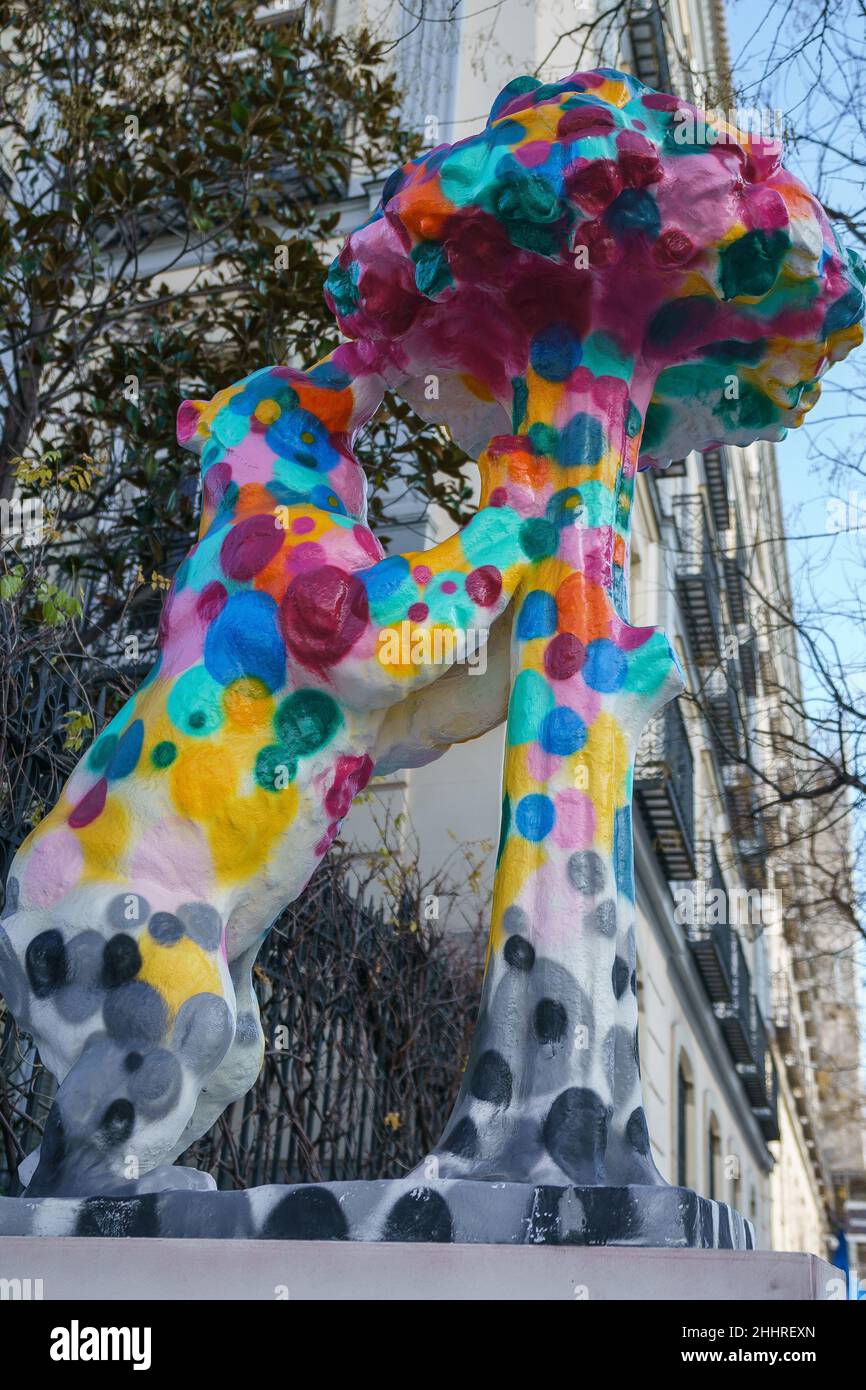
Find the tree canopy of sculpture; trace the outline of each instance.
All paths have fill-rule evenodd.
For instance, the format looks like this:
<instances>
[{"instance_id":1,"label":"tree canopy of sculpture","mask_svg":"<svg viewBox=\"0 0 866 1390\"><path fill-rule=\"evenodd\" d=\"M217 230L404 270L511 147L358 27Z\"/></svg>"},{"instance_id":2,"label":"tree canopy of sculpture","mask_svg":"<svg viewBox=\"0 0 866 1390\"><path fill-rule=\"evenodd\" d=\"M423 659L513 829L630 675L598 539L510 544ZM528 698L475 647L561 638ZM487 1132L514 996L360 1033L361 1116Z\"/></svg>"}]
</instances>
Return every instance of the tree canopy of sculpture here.
<instances>
[{"instance_id":1,"label":"tree canopy of sculpture","mask_svg":"<svg viewBox=\"0 0 866 1390\"><path fill-rule=\"evenodd\" d=\"M555 1187L659 1187L641 1102L637 1049L631 791L635 746L650 715L682 688L682 673L664 633L629 625L627 599L629 533L636 472L696 449L782 437L816 401L821 374L862 339L864 267L840 246L818 202L781 164L779 146L721 127L700 145L680 138L688 104L606 69L547 84L521 77L503 90L482 133L425 154L388 178L377 213L349 238L329 274L325 293L349 341L307 371L272 365L178 413L178 440L201 455L203 506L199 539L178 570L162 616L159 658L147 680L97 739L12 865L0 938L0 988L61 1084L27 1196L118 1194L194 1185L197 1175L170 1164L257 1077L263 1047L250 971L270 924L303 889L370 775L422 763L508 717L502 819L487 973L473 1048L453 1119L419 1175ZM460 533L427 551L387 557L365 523L365 484L351 444L389 386L477 456L483 489L478 512ZM468 680L455 662L456 640L491 638L487 675ZM393 636L410 631L412 659L395 661Z\"/></svg>"}]
</instances>

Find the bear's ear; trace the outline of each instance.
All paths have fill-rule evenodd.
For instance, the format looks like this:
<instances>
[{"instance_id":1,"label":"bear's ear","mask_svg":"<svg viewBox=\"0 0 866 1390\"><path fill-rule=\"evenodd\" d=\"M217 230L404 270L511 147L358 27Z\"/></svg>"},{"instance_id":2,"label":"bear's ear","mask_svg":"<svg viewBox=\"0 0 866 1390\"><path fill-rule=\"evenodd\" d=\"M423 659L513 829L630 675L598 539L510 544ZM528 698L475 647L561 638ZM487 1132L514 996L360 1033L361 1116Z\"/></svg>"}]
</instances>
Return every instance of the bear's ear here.
<instances>
[{"instance_id":1,"label":"bear's ear","mask_svg":"<svg viewBox=\"0 0 866 1390\"><path fill-rule=\"evenodd\" d=\"M200 454L204 444L210 436L210 427L203 417L208 405L207 401L193 400L184 400L177 411L176 432L178 443L184 448L196 454Z\"/></svg>"}]
</instances>

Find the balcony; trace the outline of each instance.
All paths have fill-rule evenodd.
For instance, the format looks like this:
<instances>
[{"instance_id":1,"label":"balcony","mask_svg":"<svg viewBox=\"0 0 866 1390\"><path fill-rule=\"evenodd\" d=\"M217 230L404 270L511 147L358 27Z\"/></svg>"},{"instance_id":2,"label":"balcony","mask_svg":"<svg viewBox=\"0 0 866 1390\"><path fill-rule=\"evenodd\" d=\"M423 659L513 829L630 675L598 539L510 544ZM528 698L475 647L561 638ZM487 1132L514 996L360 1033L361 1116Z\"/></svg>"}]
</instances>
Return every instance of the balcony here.
<instances>
[{"instance_id":1,"label":"balcony","mask_svg":"<svg viewBox=\"0 0 866 1390\"><path fill-rule=\"evenodd\" d=\"M748 608L745 582L746 552L738 519L733 527L727 531L728 540L723 555L723 567L728 604L732 619L737 624L745 624L747 616Z\"/></svg>"},{"instance_id":2,"label":"balcony","mask_svg":"<svg viewBox=\"0 0 866 1390\"><path fill-rule=\"evenodd\" d=\"M742 684L745 693L749 698L756 699L758 686L759 656L756 635L750 627L744 626L739 636L738 649L739 664Z\"/></svg>"},{"instance_id":3,"label":"balcony","mask_svg":"<svg viewBox=\"0 0 866 1390\"><path fill-rule=\"evenodd\" d=\"M745 725L739 702L738 689L741 685L740 668L736 658L731 658L708 676L705 685L705 709L717 755L722 765L735 764L743 757L745 750Z\"/></svg>"},{"instance_id":4,"label":"balcony","mask_svg":"<svg viewBox=\"0 0 866 1390\"><path fill-rule=\"evenodd\" d=\"M670 84L670 73L665 46L663 18L658 0L651 0L645 6L631 8L628 19L628 27L631 43L635 75L647 85L657 90L668 91Z\"/></svg>"},{"instance_id":5,"label":"balcony","mask_svg":"<svg viewBox=\"0 0 866 1390\"><path fill-rule=\"evenodd\" d=\"M685 726L678 702L673 701L651 720L640 743L636 762L634 786L636 803L665 874L668 880L691 880L695 874L694 851L694 765Z\"/></svg>"},{"instance_id":6,"label":"balcony","mask_svg":"<svg viewBox=\"0 0 866 1390\"><path fill-rule=\"evenodd\" d=\"M730 499L728 485L728 472L726 455L718 448L706 452L702 455L711 512L718 532L725 532L730 524Z\"/></svg>"},{"instance_id":7,"label":"balcony","mask_svg":"<svg viewBox=\"0 0 866 1390\"><path fill-rule=\"evenodd\" d=\"M765 1098L759 1105L753 1105L753 1113L758 1121L764 1137L768 1142L781 1139L778 1118L778 1075L771 1055L768 1051L765 1058Z\"/></svg>"},{"instance_id":8,"label":"balcony","mask_svg":"<svg viewBox=\"0 0 866 1390\"><path fill-rule=\"evenodd\" d=\"M696 855L698 877L693 883L693 909L690 920L686 923L686 936L691 953L696 963L709 999L714 1003L731 1003L733 998L732 957L733 950L732 929L728 919L728 898L725 884L714 848L710 842L704 841L698 843Z\"/></svg>"},{"instance_id":9,"label":"balcony","mask_svg":"<svg viewBox=\"0 0 866 1390\"><path fill-rule=\"evenodd\" d=\"M731 931L732 948L730 962L732 987L730 1002L714 1004L714 1010L730 1053L737 1067L750 1067L754 1064L752 1034L753 1025L751 979L742 945L736 931Z\"/></svg>"},{"instance_id":10,"label":"balcony","mask_svg":"<svg viewBox=\"0 0 866 1390\"><path fill-rule=\"evenodd\" d=\"M720 596L718 575L710 541L709 525L702 497L698 494L687 494L674 499L674 518L679 544L675 571L677 595L682 609L693 655L699 664L714 664L720 661Z\"/></svg>"}]
</instances>

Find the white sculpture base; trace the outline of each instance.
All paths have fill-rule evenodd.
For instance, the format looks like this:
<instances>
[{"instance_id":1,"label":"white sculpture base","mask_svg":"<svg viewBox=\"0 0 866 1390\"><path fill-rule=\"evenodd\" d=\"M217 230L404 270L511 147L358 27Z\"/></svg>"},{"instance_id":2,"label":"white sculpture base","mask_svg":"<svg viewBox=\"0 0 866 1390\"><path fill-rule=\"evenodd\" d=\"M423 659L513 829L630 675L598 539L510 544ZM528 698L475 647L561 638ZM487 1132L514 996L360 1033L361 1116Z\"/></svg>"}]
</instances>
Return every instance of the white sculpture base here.
<instances>
[{"instance_id":1,"label":"white sculpture base","mask_svg":"<svg viewBox=\"0 0 866 1390\"><path fill-rule=\"evenodd\" d=\"M814 1255L775 1252L644 1248L524 1246L269 1240L60 1238L48 1237L0 1237L0 1279L30 1280L28 1296L54 1300L268 1300L366 1301L447 1300L814 1301L840 1298L839 1271Z\"/></svg>"}]
</instances>

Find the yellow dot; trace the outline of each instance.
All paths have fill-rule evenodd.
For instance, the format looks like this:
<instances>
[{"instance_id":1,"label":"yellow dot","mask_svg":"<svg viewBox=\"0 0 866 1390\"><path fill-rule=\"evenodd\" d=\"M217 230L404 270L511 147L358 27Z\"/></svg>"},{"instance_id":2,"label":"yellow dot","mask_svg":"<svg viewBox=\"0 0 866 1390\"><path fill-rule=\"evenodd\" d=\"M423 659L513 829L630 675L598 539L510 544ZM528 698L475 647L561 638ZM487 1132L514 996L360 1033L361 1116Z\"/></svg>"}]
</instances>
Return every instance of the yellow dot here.
<instances>
[{"instance_id":1,"label":"yellow dot","mask_svg":"<svg viewBox=\"0 0 866 1390\"><path fill-rule=\"evenodd\" d=\"M309 445L315 443L315 437L310 431L305 431L300 435L302 442Z\"/></svg>"},{"instance_id":2,"label":"yellow dot","mask_svg":"<svg viewBox=\"0 0 866 1390\"><path fill-rule=\"evenodd\" d=\"M273 712L273 701L266 685L256 678L242 677L227 686L223 694L223 706L229 723L238 728L250 729L264 727L270 722Z\"/></svg>"},{"instance_id":3,"label":"yellow dot","mask_svg":"<svg viewBox=\"0 0 866 1390\"><path fill-rule=\"evenodd\" d=\"M258 403L255 409L254 414L257 420L264 424L269 425L273 423L280 417L281 411L280 407L276 401L272 399L266 399Z\"/></svg>"}]
</instances>

